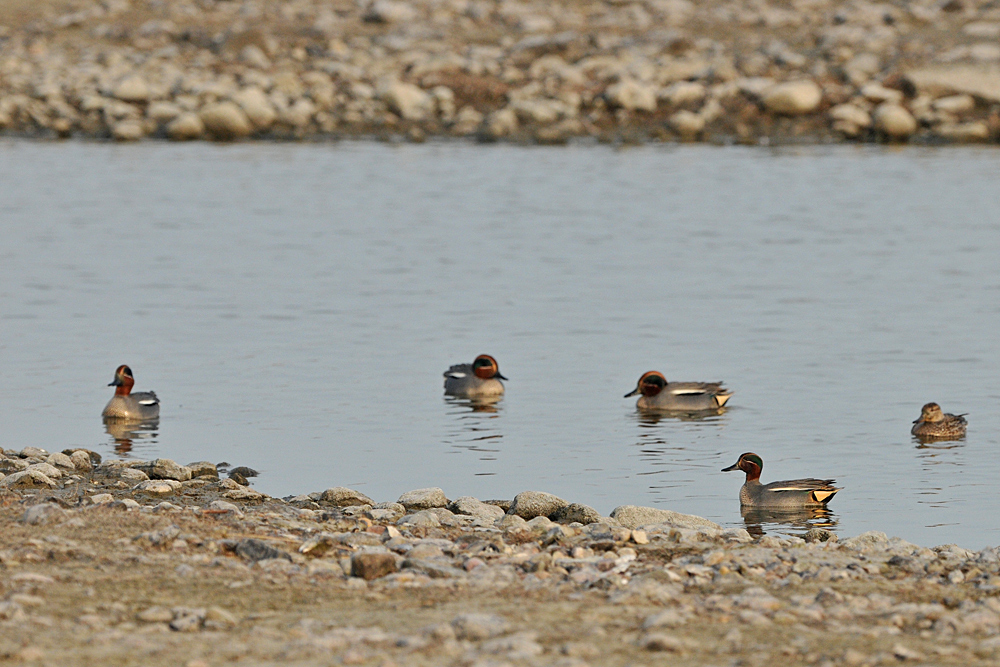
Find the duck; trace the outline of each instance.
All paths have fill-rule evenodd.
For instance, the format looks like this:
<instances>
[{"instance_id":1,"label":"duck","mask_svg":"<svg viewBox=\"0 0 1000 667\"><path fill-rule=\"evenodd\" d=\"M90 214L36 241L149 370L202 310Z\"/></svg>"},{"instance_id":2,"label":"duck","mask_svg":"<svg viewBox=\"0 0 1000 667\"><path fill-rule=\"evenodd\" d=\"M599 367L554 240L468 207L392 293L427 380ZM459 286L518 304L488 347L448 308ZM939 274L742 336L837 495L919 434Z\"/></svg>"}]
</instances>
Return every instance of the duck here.
<instances>
[{"instance_id":1,"label":"duck","mask_svg":"<svg viewBox=\"0 0 1000 667\"><path fill-rule=\"evenodd\" d=\"M940 406L933 401L922 406L920 417L914 421L911 430L912 435L923 438L959 438L965 436L967 427L966 413L957 415L943 412Z\"/></svg>"},{"instance_id":2,"label":"duck","mask_svg":"<svg viewBox=\"0 0 1000 667\"><path fill-rule=\"evenodd\" d=\"M725 406L733 393L723 387L723 382L668 382L663 374L657 371L648 371L639 378L636 388L623 396L627 398L638 394L642 394L636 404L637 408L644 410L695 411L717 410Z\"/></svg>"},{"instance_id":3,"label":"duck","mask_svg":"<svg viewBox=\"0 0 1000 667\"><path fill-rule=\"evenodd\" d=\"M746 480L740 491L741 507L750 507L793 510L827 505L840 488L834 486L834 480L830 479L824 480L811 478L772 482L768 484L761 484L759 480L763 466L762 458L754 453L748 452L742 454L734 465L722 469L723 472L741 470L746 473Z\"/></svg>"},{"instance_id":4,"label":"duck","mask_svg":"<svg viewBox=\"0 0 1000 667\"><path fill-rule=\"evenodd\" d=\"M126 365L121 365L116 369L114 379L108 386L116 387L115 393L102 412L102 417L106 420L135 421L145 421L157 419L159 415L159 400L154 392L146 392L130 393L135 381L131 369Z\"/></svg>"},{"instance_id":5,"label":"duck","mask_svg":"<svg viewBox=\"0 0 1000 667\"><path fill-rule=\"evenodd\" d=\"M500 373L497 361L491 355L481 354L470 364L466 363L453 365L444 373L444 390L447 395L468 398L496 397L504 394L505 388L501 380L509 380Z\"/></svg>"}]
</instances>

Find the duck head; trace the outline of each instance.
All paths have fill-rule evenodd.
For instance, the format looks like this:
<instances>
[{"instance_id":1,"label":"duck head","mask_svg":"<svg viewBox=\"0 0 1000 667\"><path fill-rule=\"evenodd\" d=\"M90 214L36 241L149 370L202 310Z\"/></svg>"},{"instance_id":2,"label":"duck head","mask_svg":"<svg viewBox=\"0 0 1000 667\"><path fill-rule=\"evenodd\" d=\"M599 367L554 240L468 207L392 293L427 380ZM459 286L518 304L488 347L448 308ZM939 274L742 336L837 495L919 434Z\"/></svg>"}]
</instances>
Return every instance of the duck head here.
<instances>
[{"instance_id":1,"label":"duck head","mask_svg":"<svg viewBox=\"0 0 1000 667\"><path fill-rule=\"evenodd\" d=\"M639 379L636 388L632 391L623 397L630 397L640 393L644 396L654 396L660 393L667 385L667 381L665 377L662 373L655 371L650 371L643 374Z\"/></svg>"},{"instance_id":2,"label":"duck head","mask_svg":"<svg viewBox=\"0 0 1000 667\"><path fill-rule=\"evenodd\" d=\"M914 424L922 422L938 422L943 420L944 418L941 408L937 403L931 402L924 405L921 410L921 414L920 418L914 421Z\"/></svg>"},{"instance_id":3,"label":"duck head","mask_svg":"<svg viewBox=\"0 0 1000 667\"><path fill-rule=\"evenodd\" d=\"M741 470L747 474L747 481L759 479L763 468L763 462L760 456L752 452L748 452L741 455L736 463L721 470L725 472L737 470Z\"/></svg>"},{"instance_id":4,"label":"duck head","mask_svg":"<svg viewBox=\"0 0 1000 667\"><path fill-rule=\"evenodd\" d=\"M500 374L497 361L489 355L484 354L477 356L472 365L474 374L479 378L484 380L494 378L501 380L507 380L507 378Z\"/></svg>"},{"instance_id":5,"label":"duck head","mask_svg":"<svg viewBox=\"0 0 1000 667\"><path fill-rule=\"evenodd\" d=\"M121 365L116 370L114 380L107 386L112 386L116 387L115 395L128 395L134 385L134 378L131 369L126 365Z\"/></svg>"}]
</instances>

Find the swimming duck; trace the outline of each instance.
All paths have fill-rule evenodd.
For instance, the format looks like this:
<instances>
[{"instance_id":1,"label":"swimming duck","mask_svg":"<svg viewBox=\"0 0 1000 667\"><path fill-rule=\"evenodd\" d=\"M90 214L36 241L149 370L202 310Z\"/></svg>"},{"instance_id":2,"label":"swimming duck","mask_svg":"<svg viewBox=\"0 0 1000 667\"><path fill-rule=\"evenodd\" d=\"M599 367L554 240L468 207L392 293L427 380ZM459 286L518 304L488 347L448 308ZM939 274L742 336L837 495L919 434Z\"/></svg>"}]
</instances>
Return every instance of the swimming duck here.
<instances>
[{"instance_id":1,"label":"swimming duck","mask_svg":"<svg viewBox=\"0 0 1000 667\"><path fill-rule=\"evenodd\" d=\"M504 393L505 389L500 380L508 380L499 372L498 363L494 358L488 355L482 354L477 357L472 364L459 364L451 366L444 374L444 389L446 394L461 397L470 398L498 396Z\"/></svg>"},{"instance_id":2,"label":"swimming duck","mask_svg":"<svg viewBox=\"0 0 1000 667\"><path fill-rule=\"evenodd\" d=\"M964 414L957 415L943 413L941 408L937 403L931 402L922 406L920 418L914 421L910 434L923 438L960 438L966 434L967 422Z\"/></svg>"},{"instance_id":3,"label":"swimming duck","mask_svg":"<svg viewBox=\"0 0 1000 667\"><path fill-rule=\"evenodd\" d=\"M109 420L143 421L157 419L159 415L159 401L154 392L148 392L130 393L135 381L131 369L126 365L122 365L116 368L114 380L107 386L115 386L117 390L102 412L102 417Z\"/></svg>"},{"instance_id":4,"label":"swimming duck","mask_svg":"<svg viewBox=\"0 0 1000 667\"><path fill-rule=\"evenodd\" d=\"M822 480L812 478L773 482L762 486L759 480L763 465L761 457L754 453L749 452L741 455L735 464L721 470L725 472L742 469L746 474L746 480L740 491L741 506L781 509L800 509L805 507L826 505L841 488L833 486L835 480Z\"/></svg>"},{"instance_id":5,"label":"swimming duck","mask_svg":"<svg viewBox=\"0 0 1000 667\"><path fill-rule=\"evenodd\" d=\"M722 382L711 383L695 382L676 382L668 383L664 375L656 371L645 372L639 379L636 388L625 396L626 398L642 393L636 404L639 409L686 411L690 412L697 411L716 410L723 407L733 393L722 387Z\"/></svg>"}]
</instances>

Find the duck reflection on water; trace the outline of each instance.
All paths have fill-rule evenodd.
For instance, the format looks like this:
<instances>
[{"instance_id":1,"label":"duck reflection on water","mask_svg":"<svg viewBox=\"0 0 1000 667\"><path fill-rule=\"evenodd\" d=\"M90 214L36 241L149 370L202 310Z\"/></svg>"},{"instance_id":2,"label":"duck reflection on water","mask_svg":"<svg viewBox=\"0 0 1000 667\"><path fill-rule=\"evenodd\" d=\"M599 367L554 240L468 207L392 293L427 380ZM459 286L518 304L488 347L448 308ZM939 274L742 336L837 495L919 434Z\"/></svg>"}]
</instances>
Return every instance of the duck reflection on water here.
<instances>
[{"instance_id":1,"label":"duck reflection on water","mask_svg":"<svg viewBox=\"0 0 1000 667\"><path fill-rule=\"evenodd\" d=\"M811 530L820 529L826 531L832 531L839 524L836 515L828 508L824 506L785 510L743 506L740 511L747 531L755 538L765 535L768 530L785 535L791 535L805 538ZM821 535L819 541L825 541Z\"/></svg>"},{"instance_id":2,"label":"duck reflection on water","mask_svg":"<svg viewBox=\"0 0 1000 667\"><path fill-rule=\"evenodd\" d=\"M446 432L443 442L452 446L453 449L478 454L481 461L495 462L497 460L503 435L500 429L501 395L467 398L446 396L444 400L448 408L448 415L455 419ZM492 471L475 472L475 476L491 476L498 473Z\"/></svg>"},{"instance_id":3,"label":"duck reflection on water","mask_svg":"<svg viewBox=\"0 0 1000 667\"><path fill-rule=\"evenodd\" d=\"M137 441L143 444L154 444L158 435L159 419L140 422L130 422L109 420L104 422L106 431L112 438L114 451L121 455L128 455Z\"/></svg>"}]
</instances>

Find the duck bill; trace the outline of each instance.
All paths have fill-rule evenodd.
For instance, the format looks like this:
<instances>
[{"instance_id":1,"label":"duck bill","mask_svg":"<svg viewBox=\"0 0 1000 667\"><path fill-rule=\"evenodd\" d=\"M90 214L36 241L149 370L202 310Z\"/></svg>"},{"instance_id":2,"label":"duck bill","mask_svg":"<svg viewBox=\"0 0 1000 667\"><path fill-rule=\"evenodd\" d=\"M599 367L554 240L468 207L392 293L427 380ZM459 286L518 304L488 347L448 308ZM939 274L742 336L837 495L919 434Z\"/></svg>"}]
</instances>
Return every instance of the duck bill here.
<instances>
[{"instance_id":1,"label":"duck bill","mask_svg":"<svg viewBox=\"0 0 1000 667\"><path fill-rule=\"evenodd\" d=\"M739 470L739 462L738 462L734 464L721 470L723 472L727 472L732 471Z\"/></svg>"},{"instance_id":2,"label":"duck bill","mask_svg":"<svg viewBox=\"0 0 1000 667\"><path fill-rule=\"evenodd\" d=\"M497 372L494 376L495 378L506 381L510 381L506 377L501 374L502 373Z\"/></svg>"},{"instance_id":3,"label":"duck bill","mask_svg":"<svg viewBox=\"0 0 1000 667\"><path fill-rule=\"evenodd\" d=\"M626 398L634 396L640 393L640 391L638 387L635 388L635 389L628 393L624 395L624 398Z\"/></svg>"},{"instance_id":4,"label":"duck bill","mask_svg":"<svg viewBox=\"0 0 1000 667\"><path fill-rule=\"evenodd\" d=\"M107 385L108 386L113 386L117 387L119 386L123 386L123 381L122 383L121 379L116 377L112 382Z\"/></svg>"}]
</instances>

